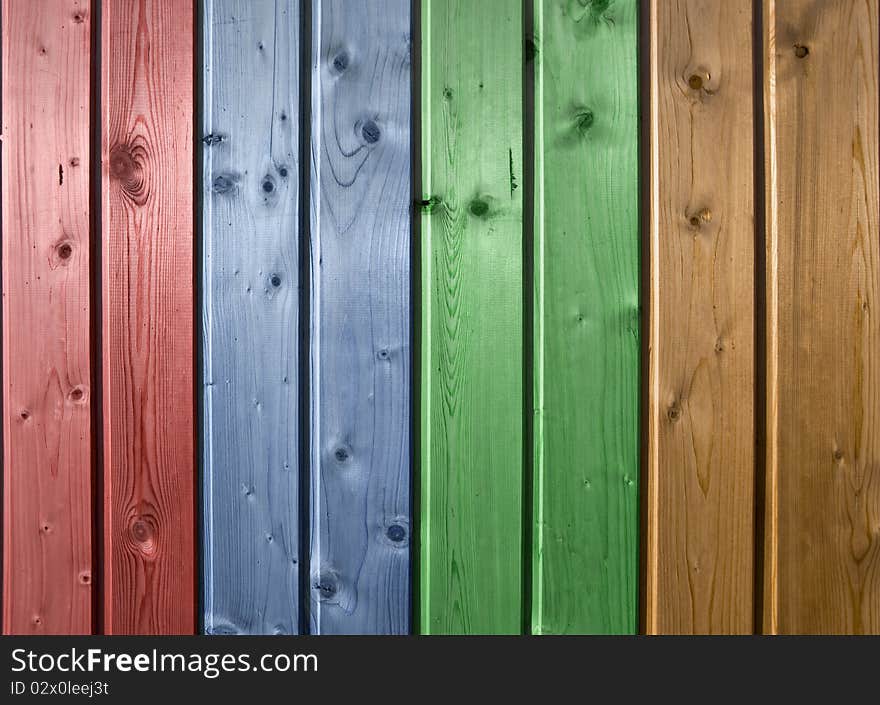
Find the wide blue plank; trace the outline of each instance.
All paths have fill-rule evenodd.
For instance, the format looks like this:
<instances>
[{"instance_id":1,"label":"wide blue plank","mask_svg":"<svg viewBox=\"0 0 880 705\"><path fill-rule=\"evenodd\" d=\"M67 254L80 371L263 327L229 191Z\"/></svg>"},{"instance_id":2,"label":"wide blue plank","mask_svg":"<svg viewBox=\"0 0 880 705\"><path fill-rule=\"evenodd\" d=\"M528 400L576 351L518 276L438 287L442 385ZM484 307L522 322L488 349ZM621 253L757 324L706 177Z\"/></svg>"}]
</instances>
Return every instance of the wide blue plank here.
<instances>
[{"instance_id":1,"label":"wide blue plank","mask_svg":"<svg viewBox=\"0 0 880 705\"><path fill-rule=\"evenodd\" d=\"M203 548L203 618L206 633L272 634L298 632L299 569L298 462L298 280L299 0L204 0L204 67L203 320L204 329Z\"/></svg>"},{"instance_id":2,"label":"wide blue plank","mask_svg":"<svg viewBox=\"0 0 880 705\"><path fill-rule=\"evenodd\" d=\"M312 0L311 276L312 463L311 472L311 630L318 633L407 633L409 629L411 348L410 343L410 101L410 0Z\"/></svg>"}]
</instances>

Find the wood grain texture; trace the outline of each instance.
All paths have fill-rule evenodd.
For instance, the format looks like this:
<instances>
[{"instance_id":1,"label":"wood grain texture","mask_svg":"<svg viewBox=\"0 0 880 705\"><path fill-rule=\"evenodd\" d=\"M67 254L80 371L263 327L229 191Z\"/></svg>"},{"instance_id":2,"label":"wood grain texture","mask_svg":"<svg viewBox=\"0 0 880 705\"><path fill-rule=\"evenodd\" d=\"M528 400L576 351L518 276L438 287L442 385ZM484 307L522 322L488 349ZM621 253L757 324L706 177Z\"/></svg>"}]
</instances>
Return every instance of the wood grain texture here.
<instances>
[{"instance_id":1,"label":"wood grain texture","mask_svg":"<svg viewBox=\"0 0 880 705\"><path fill-rule=\"evenodd\" d=\"M878 132L878 1L860 0L767 2L764 7L765 49L766 172L767 176L767 506L765 559L764 632L880 634L880 314L880 136Z\"/></svg>"},{"instance_id":2,"label":"wood grain texture","mask_svg":"<svg viewBox=\"0 0 880 705\"><path fill-rule=\"evenodd\" d=\"M750 633L753 627L754 407L754 241L752 3L747 0L653 0L650 8L653 43L651 61L650 335L649 352L648 493L646 628L649 633Z\"/></svg>"},{"instance_id":3,"label":"wood grain texture","mask_svg":"<svg viewBox=\"0 0 880 705\"><path fill-rule=\"evenodd\" d=\"M637 2L630 0L583 5L565 0L535 0L536 65L535 70L535 273L534 336L535 458L531 620L534 634L634 633L638 624L639 328L639 250Z\"/></svg>"},{"instance_id":4,"label":"wood grain texture","mask_svg":"<svg viewBox=\"0 0 880 705\"><path fill-rule=\"evenodd\" d=\"M194 500L195 487L193 345L193 8L191 0L106 0L102 4L102 157L104 452L104 630L112 634L150 634L193 633L195 626L195 578L196 570Z\"/></svg>"},{"instance_id":5,"label":"wood grain texture","mask_svg":"<svg viewBox=\"0 0 880 705\"><path fill-rule=\"evenodd\" d=\"M406 0L314 0L312 7L313 42L312 93L312 151L311 303L312 371L311 628L314 633L403 634L409 632L410 458L410 223L412 199L410 181L410 3Z\"/></svg>"},{"instance_id":6,"label":"wood grain texture","mask_svg":"<svg viewBox=\"0 0 880 705\"><path fill-rule=\"evenodd\" d=\"M204 457L204 628L208 634L293 634L299 632L298 373L299 85L299 0L208 0L204 7L203 205Z\"/></svg>"},{"instance_id":7,"label":"wood grain texture","mask_svg":"<svg viewBox=\"0 0 880 705\"><path fill-rule=\"evenodd\" d=\"M90 634L92 627L92 522L89 264L90 239L89 200L90 19L86 0L53 0L37 3L4 0L2 7L3 82L2 91L2 202L4 518L3 529L3 631L14 634Z\"/></svg>"},{"instance_id":8,"label":"wood grain texture","mask_svg":"<svg viewBox=\"0 0 880 705\"><path fill-rule=\"evenodd\" d=\"M522 339L522 104L523 30L522 3L511 0L422 0L422 154L423 164L422 271L420 629L424 633L519 633L522 625L523 348Z\"/></svg>"}]
</instances>

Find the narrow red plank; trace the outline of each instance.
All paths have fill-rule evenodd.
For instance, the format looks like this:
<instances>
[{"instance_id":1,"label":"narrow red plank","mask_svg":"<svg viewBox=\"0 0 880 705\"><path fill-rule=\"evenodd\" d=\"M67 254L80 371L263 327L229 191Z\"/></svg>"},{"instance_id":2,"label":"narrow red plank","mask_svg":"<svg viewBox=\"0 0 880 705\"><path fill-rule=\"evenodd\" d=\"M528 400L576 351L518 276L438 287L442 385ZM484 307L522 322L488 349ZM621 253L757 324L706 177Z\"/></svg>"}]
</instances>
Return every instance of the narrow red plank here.
<instances>
[{"instance_id":1,"label":"narrow red plank","mask_svg":"<svg viewBox=\"0 0 880 705\"><path fill-rule=\"evenodd\" d=\"M196 567L194 507L195 490L193 352L193 11L192 0L104 0L102 7L102 175L104 447L105 507L104 538L104 631L109 634L181 634L194 632Z\"/></svg>"},{"instance_id":2,"label":"narrow red plank","mask_svg":"<svg viewBox=\"0 0 880 705\"><path fill-rule=\"evenodd\" d=\"M3 84L2 93L3 128L2 171L4 521L3 526L3 632L15 634L89 634L92 626L92 517L89 313L89 150L90 28L87 0L46 0L40 2L2 1Z\"/></svg>"}]
</instances>

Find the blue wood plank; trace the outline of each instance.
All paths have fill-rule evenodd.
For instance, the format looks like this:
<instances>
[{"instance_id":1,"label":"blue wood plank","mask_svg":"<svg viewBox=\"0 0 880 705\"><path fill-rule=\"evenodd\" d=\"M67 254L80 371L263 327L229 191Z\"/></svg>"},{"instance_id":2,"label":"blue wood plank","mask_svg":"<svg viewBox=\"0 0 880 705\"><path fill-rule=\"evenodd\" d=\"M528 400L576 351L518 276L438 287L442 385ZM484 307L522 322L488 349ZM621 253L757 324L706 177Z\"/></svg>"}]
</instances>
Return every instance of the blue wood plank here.
<instances>
[{"instance_id":1,"label":"blue wood plank","mask_svg":"<svg viewBox=\"0 0 880 705\"><path fill-rule=\"evenodd\" d=\"M318 633L407 633L409 629L410 479L410 263L410 2L406 0L313 0L311 273L312 396L311 541L311 630Z\"/></svg>"},{"instance_id":2,"label":"blue wood plank","mask_svg":"<svg viewBox=\"0 0 880 705\"><path fill-rule=\"evenodd\" d=\"M207 633L273 634L298 632L299 530L298 505L298 276L299 4L298 0L206 0L204 7L204 228L203 271L204 379L204 532L204 626Z\"/></svg>"}]
</instances>

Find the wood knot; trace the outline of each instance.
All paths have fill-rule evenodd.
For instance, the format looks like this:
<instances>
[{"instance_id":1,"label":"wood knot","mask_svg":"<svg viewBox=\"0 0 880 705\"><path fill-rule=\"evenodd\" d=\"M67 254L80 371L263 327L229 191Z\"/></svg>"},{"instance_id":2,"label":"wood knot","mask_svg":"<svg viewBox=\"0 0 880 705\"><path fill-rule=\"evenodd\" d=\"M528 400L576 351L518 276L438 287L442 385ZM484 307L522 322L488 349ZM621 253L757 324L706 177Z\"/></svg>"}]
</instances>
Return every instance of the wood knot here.
<instances>
[{"instance_id":1,"label":"wood knot","mask_svg":"<svg viewBox=\"0 0 880 705\"><path fill-rule=\"evenodd\" d=\"M340 74L344 73L348 67L350 62L350 58L347 52L341 51L333 57L332 62L333 69Z\"/></svg>"},{"instance_id":2,"label":"wood knot","mask_svg":"<svg viewBox=\"0 0 880 705\"><path fill-rule=\"evenodd\" d=\"M374 144L378 142L381 136L381 131L377 124L372 120L368 120L362 125L361 132L363 139L369 144Z\"/></svg>"},{"instance_id":3,"label":"wood knot","mask_svg":"<svg viewBox=\"0 0 880 705\"><path fill-rule=\"evenodd\" d=\"M342 446L335 448L333 455L337 462L341 464L347 462L350 458L350 452L348 448Z\"/></svg>"},{"instance_id":4,"label":"wood knot","mask_svg":"<svg viewBox=\"0 0 880 705\"><path fill-rule=\"evenodd\" d=\"M583 109L575 115L575 127L582 135L587 133L588 130L593 126L595 118L594 117L594 113L589 109Z\"/></svg>"},{"instance_id":5,"label":"wood knot","mask_svg":"<svg viewBox=\"0 0 880 705\"><path fill-rule=\"evenodd\" d=\"M81 585L91 585L91 575L89 571L83 571L79 573L78 579Z\"/></svg>"},{"instance_id":6,"label":"wood knot","mask_svg":"<svg viewBox=\"0 0 880 705\"><path fill-rule=\"evenodd\" d=\"M30 417L30 412L26 409L22 409L24 410L21 410L19 415L20 417L23 421L27 421Z\"/></svg>"},{"instance_id":7,"label":"wood knot","mask_svg":"<svg viewBox=\"0 0 880 705\"><path fill-rule=\"evenodd\" d=\"M214 177L212 184L212 192L219 194L227 194L235 188L239 180L238 174L231 173L221 173Z\"/></svg>"},{"instance_id":8,"label":"wood knot","mask_svg":"<svg viewBox=\"0 0 880 705\"><path fill-rule=\"evenodd\" d=\"M524 41L524 56L526 62L533 62L538 52L536 41L533 37L526 37Z\"/></svg>"},{"instance_id":9,"label":"wood knot","mask_svg":"<svg viewBox=\"0 0 880 705\"><path fill-rule=\"evenodd\" d=\"M68 266L72 260L74 252L73 243L65 237L62 239L55 243L49 255L49 263L50 269L54 270L61 266Z\"/></svg>"},{"instance_id":10,"label":"wood knot","mask_svg":"<svg viewBox=\"0 0 880 705\"><path fill-rule=\"evenodd\" d=\"M672 404L667 411L667 416L670 422L676 423L680 418L681 414L681 410L678 404Z\"/></svg>"},{"instance_id":11,"label":"wood knot","mask_svg":"<svg viewBox=\"0 0 880 705\"><path fill-rule=\"evenodd\" d=\"M276 190L276 186L274 181L272 177L267 174L263 179L261 183L261 189L265 194L270 195Z\"/></svg>"},{"instance_id":12,"label":"wood knot","mask_svg":"<svg viewBox=\"0 0 880 705\"><path fill-rule=\"evenodd\" d=\"M842 461L844 457L844 453L842 449L838 448L835 448L833 452L833 456L834 460L838 462Z\"/></svg>"},{"instance_id":13,"label":"wood knot","mask_svg":"<svg viewBox=\"0 0 880 705\"><path fill-rule=\"evenodd\" d=\"M77 24L81 24L84 22L85 18L83 13L81 12L76 12L72 17L73 21Z\"/></svg>"},{"instance_id":14,"label":"wood knot","mask_svg":"<svg viewBox=\"0 0 880 705\"><path fill-rule=\"evenodd\" d=\"M445 87L442 94L444 101L449 102L454 98L454 94L451 88Z\"/></svg>"},{"instance_id":15,"label":"wood knot","mask_svg":"<svg viewBox=\"0 0 880 705\"><path fill-rule=\"evenodd\" d=\"M136 515L130 520L129 527L129 536L141 554L148 557L154 556L157 552L156 528L153 521L150 517L142 515Z\"/></svg>"},{"instance_id":16,"label":"wood knot","mask_svg":"<svg viewBox=\"0 0 880 705\"><path fill-rule=\"evenodd\" d=\"M287 178L289 173L287 167L285 166L281 166L278 170L279 175L283 178Z\"/></svg>"},{"instance_id":17,"label":"wood knot","mask_svg":"<svg viewBox=\"0 0 880 705\"><path fill-rule=\"evenodd\" d=\"M339 590L338 579L333 573L325 572L319 575L313 586L321 601L327 601L333 599Z\"/></svg>"},{"instance_id":18,"label":"wood knot","mask_svg":"<svg viewBox=\"0 0 880 705\"><path fill-rule=\"evenodd\" d=\"M423 199L416 201L416 205L419 209L428 214L432 213L442 202L441 198L438 196L432 196L427 199Z\"/></svg>"},{"instance_id":19,"label":"wood knot","mask_svg":"<svg viewBox=\"0 0 880 705\"><path fill-rule=\"evenodd\" d=\"M111 178L119 184L122 190L131 200L140 205L146 202L146 186L144 170L139 160L145 156L144 148L133 145L117 145L111 149L109 164Z\"/></svg>"},{"instance_id":20,"label":"wood knot","mask_svg":"<svg viewBox=\"0 0 880 705\"><path fill-rule=\"evenodd\" d=\"M691 227L698 230L703 224L711 222L712 218L712 212L708 209L704 208L695 213L691 213L688 217L688 221Z\"/></svg>"},{"instance_id":21,"label":"wood knot","mask_svg":"<svg viewBox=\"0 0 880 705\"><path fill-rule=\"evenodd\" d=\"M378 350L376 355L379 360L384 361L388 361L391 357L388 349L383 348Z\"/></svg>"},{"instance_id":22,"label":"wood knot","mask_svg":"<svg viewBox=\"0 0 880 705\"><path fill-rule=\"evenodd\" d=\"M270 277L270 282L272 286L276 288L280 287L282 282L281 277L277 274L272 274Z\"/></svg>"},{"instance_id":23,"label":"wood knot","mask_svg":"<svg viewBox=\"0 0 880 705\"><path fill-rule=\"evenodd\" d=\"M76 167L80 165L80 159L77 157L72 157L69 161L69 165L72 167Z\"/></svg>"},{"instance_id":24,"label":"wood knot","mask_svg":"<svg viewBox=\"0 0 880 705\"><path fill-rule=\"evenodd\" d=\"M221 143L225 141L226 137L221 134L209 133L202 138L202 142L207 146L214 146Z\"/></svg>"},{"instance_id":25,"label":"wood knot","mask_svg":"<svg viewBox=\"0 0 880 705\"><path fill-rule=\"evenodd\" d=\"M77 386L72 389L69 396L70 400L75 403L80 403L84 401L86 397L85 390L81 386Z\"/></svg>"},{"instance_id":26,"label":"wood knot","mask_svg":"<svg viewBox=\"0 0 880 705\"><path fill-rule=\"evenodd\" d=\"M400 543L404 541L408 535L405 527L399 524L392 524L386 528L386 535L391 542L396 543Z\"/></svg>"},{"instance_id":27,"label":"wood knot","mask_svg":"<svg viewBox=\"0 0 880 705\"><path fill-rule=\"evenodd\" d=\"M471 214L476 217L481 218L485 217L489 211L489 205L487 201L480 197L476 197L471 202L468 209Z\"/></svg>"},{"instance_id":28,"label":"wood knot","mask_svg":"<svg viewBox=\"0 0 880 705\"><path fill-rule=\"evenodd\" d=\"M704 84L704 80L702 76L696 73L691 75L688 79L688 86L693 90L698 91L702 89Z\"/></svg>"},{"instance_id":29,"label":"wood knot","mask_svg":"<svg viewBox=\"0 0 880 705\"><path fill-rule=\"evenodd\" d=\"M807 46L799 44L794 44L794 50L795 56L800 59L806 58L809 54L809 49Z\"/></svg>"}]
</instances>

